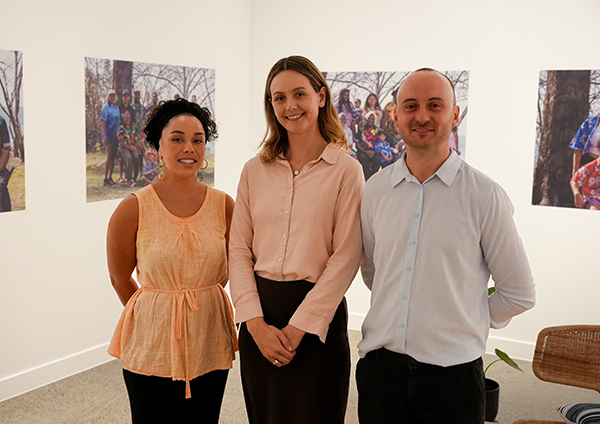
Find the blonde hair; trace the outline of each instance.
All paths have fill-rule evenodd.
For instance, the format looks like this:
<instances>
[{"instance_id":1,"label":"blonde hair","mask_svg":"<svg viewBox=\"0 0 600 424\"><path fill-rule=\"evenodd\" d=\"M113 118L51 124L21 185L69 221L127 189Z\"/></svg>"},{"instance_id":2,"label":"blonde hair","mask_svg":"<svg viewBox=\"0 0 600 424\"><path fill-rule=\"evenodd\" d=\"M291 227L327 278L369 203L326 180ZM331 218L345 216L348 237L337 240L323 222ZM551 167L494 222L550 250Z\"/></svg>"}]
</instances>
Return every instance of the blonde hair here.
<instances>
[{"instance_id":1,"label":"blonde hair","mask_svg":"<svg viewBox=\"0 0 600 424\"><path fill-rule=\"evenodd\" d=\"M269 73L266 81L264 99L264 104L267 127L265 136L259 148L259 155L263 162L273 162L277 157L285 156L289 145L287 131L278 121L271 102L270 86L275 76L286 70L293 70L307 77L312 87L318 93L323 87L325 91L325 105L319 109L318 121L321 134L326 141L335 145L346 151L348 150L345 134L331 99L331 92L323 76L316 66L307 58L300 56L291 56L279 60L274 64Z\"/></svg>"}]
</instances>

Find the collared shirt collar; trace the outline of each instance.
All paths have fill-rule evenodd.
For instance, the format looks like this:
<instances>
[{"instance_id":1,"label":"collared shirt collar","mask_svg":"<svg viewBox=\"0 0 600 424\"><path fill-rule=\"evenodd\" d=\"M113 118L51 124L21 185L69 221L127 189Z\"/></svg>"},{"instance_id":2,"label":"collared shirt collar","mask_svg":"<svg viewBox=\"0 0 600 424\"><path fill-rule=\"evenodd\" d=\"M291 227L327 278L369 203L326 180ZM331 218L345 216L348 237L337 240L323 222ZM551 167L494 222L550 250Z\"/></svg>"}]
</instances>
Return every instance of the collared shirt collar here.
<instances>
[{"instance_id":1,"label":"collared shirt collar","mask_svg":"<svg viewBox=\"0 0 600 424\"><path fill-rule=\"evenodd\" d=\"M338 163L340 154L343 154L340 148L332 143L328 143L320 155L318 159L314 161L315 163L322 159L326 162L333 165ZM287 162L287 158L280 156L275 160L278 162Z\"/></svg>"},{"instance_id":2,"label":"collared shirt collar","mask_svg":"<svg viewBox=\"0 0 600 424\"><path fill-rule=\"evenodd\" d=\"M452 150L450 155L440 167L428 180L436 176L448 186L451 186L461 165L461 160L456 152ZM393 187L399 184L404 180L411 181L417 181L415 177L411 174L405 162L406 152L404 152L402 158L395 163L391 173L391 182Z\"/></svg>"}]
</instances>

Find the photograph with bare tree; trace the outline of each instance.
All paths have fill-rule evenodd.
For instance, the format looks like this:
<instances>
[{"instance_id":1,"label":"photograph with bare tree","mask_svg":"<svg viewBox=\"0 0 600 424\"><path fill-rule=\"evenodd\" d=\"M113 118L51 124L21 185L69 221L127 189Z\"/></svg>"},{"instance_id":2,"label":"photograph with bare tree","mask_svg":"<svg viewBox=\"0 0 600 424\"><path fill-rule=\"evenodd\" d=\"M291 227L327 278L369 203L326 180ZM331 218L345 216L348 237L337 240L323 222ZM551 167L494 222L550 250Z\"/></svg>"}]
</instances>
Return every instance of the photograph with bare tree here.
<instances>
[{"instance_id":1,"label":"photograph with bare tree","mask_svg":"<svg viewBox=\"0 0 600 424\"><path fill-rule=\"evenodd\" d=\"M125 197L128 194L158 179L158 154L147 145L143 131L146 117L161 101L183 98L205 107L214 115L215 87L215 69L92 58L85 58L85 100L87 201L91 202ZM199 177L208 185L214 185L214 140L206 145L206 158L208 166Z\"/></svg>"},{"instance_id":2,"label":"photograph with bare tree","mask_svg":"<svg viewBox=\"0 0 600 424\"><path fill-rule=\"evenodd\" d=\"M534 171L532 201L533 205L565 207L600 210L600 131L598 127L600 110L600 70L545 70L540 72L539 83L536 146L534 158Z\"/></svg>"},{"instance_id":3,"label":"photograph with bare tree","mask_svg":"<svg viewBox=\"0 0 600 424\"><path fill-rule=\"evenodd\" d=\"M22 94L22 51L0 50L0 88L2 92L0 99L0 212L25 210L25 170L23 120L23 109L21 100Z\"/></svg>"},{"instance_id":4,"label":"photograph with bare tree","mask_svg":"<svg viewBox=\"0 0 600 424\"><path fill-rule=\"evenodd\" d=\"M332 91L332 98L345 132L347 141L353 157L361 163L366 181L379 170L389 166L402 156L405 146L395 124L396 102L396 95L399 85L411 72L324 72L323 74ZM450 137L450 146L465 160L466 132L466 119L468 105L469 71L462 70L442 72L454 83L458 107L460 107L460 116L458 125L453 128Z\"/></svg>"}]
</instances>

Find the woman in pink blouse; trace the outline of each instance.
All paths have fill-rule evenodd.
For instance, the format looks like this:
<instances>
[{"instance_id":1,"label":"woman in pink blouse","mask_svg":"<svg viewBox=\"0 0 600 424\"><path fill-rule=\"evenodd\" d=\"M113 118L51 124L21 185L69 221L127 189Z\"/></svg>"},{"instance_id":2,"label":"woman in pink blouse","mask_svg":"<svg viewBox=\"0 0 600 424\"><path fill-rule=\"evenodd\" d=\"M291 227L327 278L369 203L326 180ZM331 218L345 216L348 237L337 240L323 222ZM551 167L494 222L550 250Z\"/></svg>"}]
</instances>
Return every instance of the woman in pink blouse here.
<instances>
[{"instance_id":1,"label":"woman in pink blouse","mask_svg":"<svg viewBox=\"0 0 600 424\"><path fill-rule=\"evenodd\" d=\"M331 100L330 90L319 70L306 57L292 56L279 60L271 69L266 82L264 102L267 121L267 131L258 156L248 161L242 172L232 224L230 246L230 278L237 323L242 323L240 331L240 352L242 380L250 424L311 423L343 424L348 394L350 359L347 331L347 311L344 296L358 269L362 250L359 209L364 183L361 166L347 154L345 136Z\"/></svg>"}]
</instances>

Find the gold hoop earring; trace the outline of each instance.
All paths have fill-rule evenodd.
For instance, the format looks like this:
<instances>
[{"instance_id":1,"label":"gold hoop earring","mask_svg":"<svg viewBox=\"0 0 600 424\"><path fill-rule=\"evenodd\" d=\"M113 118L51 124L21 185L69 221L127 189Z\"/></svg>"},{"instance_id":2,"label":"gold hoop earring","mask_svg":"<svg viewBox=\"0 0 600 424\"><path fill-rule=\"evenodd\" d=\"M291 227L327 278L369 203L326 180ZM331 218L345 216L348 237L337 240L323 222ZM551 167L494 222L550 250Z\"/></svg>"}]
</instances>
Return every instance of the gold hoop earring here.
<instances>
[{"instance_id":1,"label":"gold hoop earring","mask_svg":"<svg viewBox=\"0 0 600 424\"><path fill-rule=\"evenodd\" d=\"M159 181L161 181L163 180L164 172L164 160L162 156L159 156Z\"/></svg>"},{"instance_id":2,"label":"gold hoop earring","mask_svg":"<svg viewBox=\"0 0 600 424\"><path fill-rule=\"evenodd\" d=\"M204 161L204 166L201 168L200 173L200 181L201 183L204 179L204 173L203 171L207 168L209 164L207 160L205 158Z\"/></svg>"}]
</instances>

